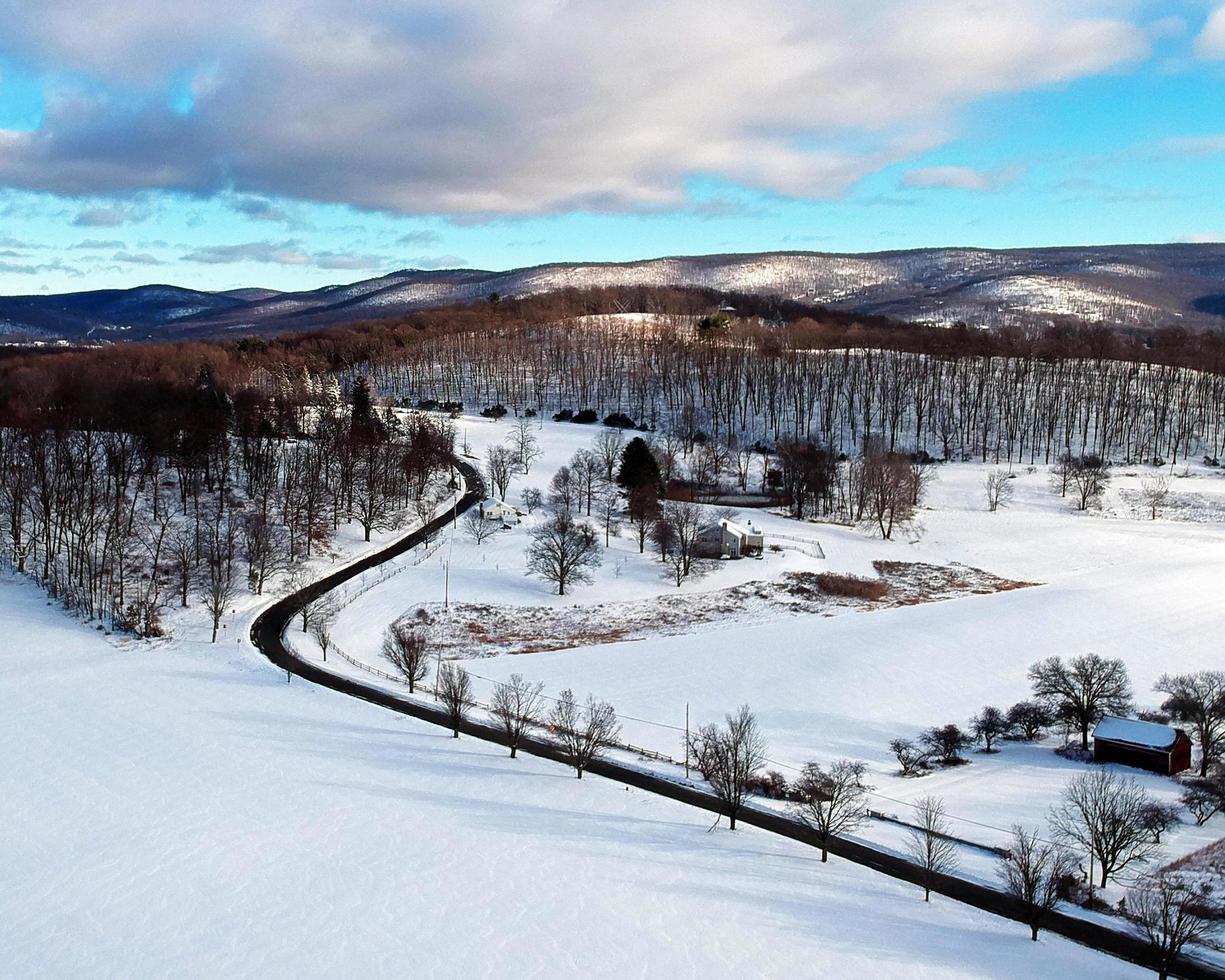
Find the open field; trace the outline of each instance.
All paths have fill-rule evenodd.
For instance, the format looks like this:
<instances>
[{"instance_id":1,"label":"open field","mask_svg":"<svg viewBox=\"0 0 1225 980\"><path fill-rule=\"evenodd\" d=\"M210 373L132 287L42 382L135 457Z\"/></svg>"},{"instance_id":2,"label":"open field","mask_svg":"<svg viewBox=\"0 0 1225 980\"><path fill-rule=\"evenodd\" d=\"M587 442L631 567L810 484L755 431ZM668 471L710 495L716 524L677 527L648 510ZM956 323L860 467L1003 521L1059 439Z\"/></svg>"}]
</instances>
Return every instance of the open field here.
<instances>
[{"instance_id":1,"label":"open field","mask_svg":"<svg viewBox=\"0 0 1225 980\"><path fill-rule=\"evenodd\" d=\"M1136 519L1127 501L1144 473L1121 469L1101 511L1080 513L1049 490L1046 472L1018 469L1012 506L987 513L981 482L988 466L956 464L941 467L920 518L924 531L917 539L883 542L855 529L753 515L766 532L809 536L825 550L824 562L792 550L758 561L721 562L702 578L675 589L654 560L626 538L615 539L593 584L559 599L545 584L522 574L526 527L505 530L479 547L457 532L450 574L451 600L520 607L534 604L560 610L686 594L699 610L710 594L756 580L778 581L789 572L827 570L871 576L876 560L967 564L1010 580L1041 583L1027 588L870 612L831 609L819 614L729 616L684 634L581 645L571 649L481 660L470 665L475 674L496 681L515 671L544 682L550 694L567 687L607 699L624 715L661 724L623 721L627 740L680 758L686 705L694 722L716 719L743 702L752 705L769 738L771 758L785 773L809 759L858 758L870 763L880 809L907 817L907 801L926 794L940 794L959 820L957 832L984 843L1001 844L1012 822L1044 829L1048 810L1069 776L1083 768L1054 754L1051 747L1006 743L998 755L970 754L972 764L914 780L899 779L887 742L935 724L964 723L986 703L1005 707L1028 696L1027 666L1044 656L1092 651L1126 661L1140 706L1159 703L1151 687L1159 674L1220 666L1219 634L1225 618L1219 597L1225 574L1225 527L1210 522ZM442 601L444 548L434 563L406 572L357 600L343 613L335 636L347 652L375 663L381 627L403 613ZM545 423L539 435L547 454L511 490L512 501L524 485L545 485L554 470L596 434L590 427ZM1225 480L1217 470L1199 469L1172 481L1174 492L1225 502ZM1221 836L1224 816L1199 829L1186 823L1169 835L1166 851L1172 860ZM505 434L507 425L464 419L474 452ZM1172 781L1134 772L1153 792L1173 801L1178 790ZM970 856L971 873L988 879L992 868ZM892 830L868 828L885 843L899 843ZM625 625L610 615L605 628L613 633Z\"/></svg>"}]
</instances>

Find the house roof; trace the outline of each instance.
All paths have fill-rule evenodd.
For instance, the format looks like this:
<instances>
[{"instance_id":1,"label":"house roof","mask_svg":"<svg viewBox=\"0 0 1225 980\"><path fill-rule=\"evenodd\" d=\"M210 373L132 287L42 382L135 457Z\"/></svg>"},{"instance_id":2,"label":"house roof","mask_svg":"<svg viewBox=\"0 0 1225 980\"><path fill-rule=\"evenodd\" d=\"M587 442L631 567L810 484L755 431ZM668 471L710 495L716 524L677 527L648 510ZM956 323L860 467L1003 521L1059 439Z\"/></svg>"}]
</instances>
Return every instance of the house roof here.
<instances>
[{"instance_id":1,"label":"house roof","mask_svg":"<svg viewBox=\"0 0 1225 980\"><path fill-rule=\"evenodd\" d=\"M751 526L747 526L741 525L729 519L721 519L719 523L733 533L743 537L747 537L761 534L761 532Z\"/></svg>"},{"instance_id":2,"label":"house roof","mask_svg":"<svg viewBox=\"0 0 1225 980\"><path fill-rule=\"evenodd\" d=\"M1094 732L1094 740L1101 739L1151 749L1167 751L1174 746L1178 736L1178 730L1168 726L1155 723L1106 715L1098 724Z\"/></svg>"},{"instance_id":3,"label":"house roof","mask_svg":"<svg viewBox=\"0 0 1225 980\"><path fill-rule=\"evenodd\" d=\"M486 510L497 508L506 507L505 502L492 498L488 498L480 503L481 509Z\"/></svg>"}]
</instances>

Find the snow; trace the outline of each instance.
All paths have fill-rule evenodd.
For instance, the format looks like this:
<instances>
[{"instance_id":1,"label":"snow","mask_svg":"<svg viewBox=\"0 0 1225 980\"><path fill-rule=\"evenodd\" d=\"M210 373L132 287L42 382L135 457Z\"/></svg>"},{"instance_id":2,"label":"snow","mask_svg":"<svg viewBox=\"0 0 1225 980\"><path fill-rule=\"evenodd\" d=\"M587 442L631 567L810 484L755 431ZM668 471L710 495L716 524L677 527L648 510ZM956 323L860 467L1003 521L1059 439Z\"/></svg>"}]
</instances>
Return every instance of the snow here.
<instances>
[{"instance_id":1,"label":"snow","mask_svg":"<svg viewBox=\"0 0 1225 980\"><path fill-rule=\"evenodd\" d=\"M1093 733L1093 738L1124 742L1134 745L1165 750L1170 748L1175 740L1175 730L1168 726L1134 719L1106 716L1098 724Z\"/></svg>"},{"instance_id":2,"label":"snow","mask_svg":"<svg viewBox=\"0 0 1225 980\"><path fill-rule=\"evenodd\" d=\"M0 891L0 938L6 976L446 977L838 975L900 977L1140 977L1143 971L1052 936L1032 945L1023 927L936 897L926 906L917 890L838 859L822 867L812 850L752 829L709 832L707 815L600 779L576 780L559 766L528 758L511 761L501 750L296 680L292 684L242 643L202 643L203 625L163 648L115 642L66 617L27 582L0 579L0 614L8 636L0 679L0 731L9 750L0 778L6 825L0 848L6 886ZM242 635L249 610L230 623L229 636Z\"/></svg>"},{"instance_id":3,"label":"snow","mask_svg":"<svg viewBox=\"0 0 1225 980\"><path fill-rule=\"evenodd\" d=\"M478 696L514 671L544 683L548 692L592 692L635 720L622 721L628 742L680 758L686 709L693 723L716 720L745 702L753 708L768 738L771 765L789 775L806 761L852 757L869 763L877 808L906 819L916 797L942 795L960 835L990 845L1003 845L1014 822L1045 832L1048 814L1068 779L1085 768L1054 753L1058 736L1041 745L1007 742L993 755L972 752L971 764L912 779L899 778L888 742L949 721L963 726L986 704L1004 708L1031 695L1026 670L1041 657L1092 652L1124 659L1140 707L1160 703L1152 685L1161 673L1220 668L1221 582L1225 580L1225 527L1218 523L1139 519L1125 501L1154 470L1118 468L1102 511L1081 513L1051 491L1046 470L1017 466L1011 506L988 513L981 481L993 464L942 465L921 518L922 537L885 542L852 528L796 522L759 511L752 516L767 542L765 559L718 562L707 576L676 590L659 563L627 537L614 538L593 584L558 598L546 584L523 574L529 524L499 533L479 547L457 532L449 572L450 601L496 603L530 609L647 600L663 594L692 595L695 605L717 590L798 570L874 575L875 560L966 564L1034 587L875 611L725 620L683 635L660 635L553 651L472 661ZM343 612L334 634L348 654L378 666L378 641L387 622L443 599L445 552L435 560L368 592ZM546 454L510 488L512 498L526 486L543 486L576 449L590 446L600 427L546 422L537 431ZM1199 827L1186 822L1162 838L1167 862L1202 847L1225 834L1225 815ZM1180 467L1172 473L1172 492L1225 501L1225 480L1218 469ZM504 439L510 424L465 417L460 424L475 452ZM1179 783L1138 769L1120 769L1166 802L1177 801ZM823 547L823 562L799 551L769 552L779 533L803 536ZM993 881L991 862L968 852L963 863L970 877ZM898 833L874 823L862 835L893 847Z\"/></svg>"}]
</instances>

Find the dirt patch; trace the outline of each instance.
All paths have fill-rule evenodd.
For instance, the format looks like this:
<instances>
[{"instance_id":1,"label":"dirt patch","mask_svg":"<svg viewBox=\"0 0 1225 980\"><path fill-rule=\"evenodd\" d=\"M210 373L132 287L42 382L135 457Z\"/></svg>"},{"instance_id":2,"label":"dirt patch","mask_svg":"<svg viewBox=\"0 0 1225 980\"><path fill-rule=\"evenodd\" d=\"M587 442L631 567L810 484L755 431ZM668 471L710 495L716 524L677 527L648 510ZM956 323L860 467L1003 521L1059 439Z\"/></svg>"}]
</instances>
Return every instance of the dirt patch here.
<instances>
[{"instance_id":1,"label":"dirt patch","mask_svg":"<svg viewBox=\"0 0 1225 980\"><path fill-rule=\"evenodd\" d=\"M656 596L650 599L553 608L475 603L453 604L448 611L432 604L407 616L424 624L432 647L446 657L477 657L544 652L665 635L679 635L733 622L745 623L775 620L781 615L832 615L839 611L862 611L915 605L959 597L1007 591L1036 584L1005 579L969 566L876 561L877 579L794 571L775 581L754 582L705 593Z\"/></svg>"}]
</instances>

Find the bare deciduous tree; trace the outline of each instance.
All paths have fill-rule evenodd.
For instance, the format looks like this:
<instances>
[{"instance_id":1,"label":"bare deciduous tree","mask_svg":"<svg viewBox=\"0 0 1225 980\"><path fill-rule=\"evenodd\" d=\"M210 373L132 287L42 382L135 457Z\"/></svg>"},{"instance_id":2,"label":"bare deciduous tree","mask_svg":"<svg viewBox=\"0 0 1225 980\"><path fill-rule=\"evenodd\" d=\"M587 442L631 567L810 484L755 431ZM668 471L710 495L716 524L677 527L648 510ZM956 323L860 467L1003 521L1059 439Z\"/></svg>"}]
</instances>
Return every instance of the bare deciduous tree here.
<instances>
[{"instance_id":1,"label":"bare deciduous tree","mask_svg":"<svg viewBox=\"0 0 1225 980\"><path fill-rule=\"evenodd\" d=\"M619 428L606 428L600 432L596 438L593 451L604 467L603 477L605 481L612 482L614 478L614 471L620 461L624 444L624 434Z\"/></svg>"},{"instance_id":2,"label":"bare deciduous tree","mask_svg":"<svg viewBox=\"0 0 1225 980\"><path fill-rule=\"evenodd\" d=\"M519 673L512 673L506 681L496 685L490 700L490 713L500 724L506 736L511 758L515 758L519 746L529 730L535 717L539 713L543 692L543 683L530 684Z\"/></svg>"},{"instance_id":3,"label":"bare deciduous tree","mask_svg":"<svg viewBox=\"0 0 1225 980\"><path fill-rule=\"evenodd\" d=\"M867 797L872 788L862 783L863 765L844 759L833 763L827 772L816 762L809 762L793 786L800 799L792 805L792 811L799 819L813 830L818 837L823 863L827 861L829 839L835 836L853 831L867 816Z\"/></svg>"},{"instance_id":4,"label":"bare deciduous tree","mask_svg":"<svg viewBox=\"0 0 1225 980\"><path fill-rule=\"evenodd\" d=\"M524 415L516 420L507 436L514 459L524 474L529 473L531 463L542 455L539 443L532 431L532 420Z\"/></svg>"},{"instance_id":5,"label":"bare deciduous tree","mask_svg":"<svg viewBox=\"0 0 1225 980\"><path fill-rule=\"evenodd\" d=\"M585 770L602 749L615 743L620 731L613 707L606 702L596 700L593 695L589 695L586 704L579 706L571 689L567 689L562 692L549 717L551 734L560 742L571 764L575 767L577 778L581 779Z\"/></svg>"},{"instance_id":6,"label":"bare deciduous tree","mask_svg":"<svg viewBox=\"0 0 1225 980\"><path fill-rule=\"evenodd\" d=\"M1032 665L1028 673L1035 697L1049 707L1053 714L1074 724L1081 733L1082 749L1088 750L1089 729L1106 714L1125 714L1131 708L1131 689L1126 667L1121 659L1106 659L1094 653L1074 657L1065 664L1059 657L1053 656Z\"/></svg>"},{"instance_id":7,"label":"bare deciduous tree","mask_svg":"<svg viewBox=\"0 0 1225 980\"><path fill-rule=\"evenodd\" d=\"M472 508L465 513L462 523L466 534L479 546L488 538L494 534L498 526L496 521L486 519L479 508Z\"/></svg>"},{"instance_id":8,"label":"bare deciduous tree","mask_svg":"<svg viewBox=\"0 0 1225 980\"><path fill-rule=\"evenodd\" d=\"M986 475L983 482L989 512L996 512L1000 507L1008 505L1013 495L1012 478L1010 474L1004 470L994 470Z\"/></svg>"},{"instance_id":9,"label":"bare deciduous tree","mask_svg":"<svg viewBox=\"0 0 1225 980\"><path fill-rule=\"evenodd\" d=\"M1060 801L1051 810L1051 827L1058 839L1097 860L1100 871L1100 887L1105 887L1110 877L1132 864L1145 862L1155 853L1157 846L1144 821L1145 809L1153 799L1134 779L1121 777L1109 768L1075 775L1066 785Z\"/></svg>"},{"instance_id":10,"label":"bare deciduous tree","mask_svg":"<svg viewBox=\"0 0 1225 980\"><path fill-rule=\"evenodd\" d=\"M416 684L425 678L428 672L428 656L426 639L423 632L404 622L396 622L387 628L382 643L382 656L396 668L408 685L410 693L414 693Z\"/></svg>"},{"instance_id":11,"label":"bare deciduous tree","mask_svg":"<svg viewBox=\"0 0 1225 980\"><path fill-rule=\"evenodd\" d=\"M1220 912L1209 895L1173 874L1167 873L1146 878L1128 892L1126 907L1135 929L1151 948L1157 961L1159 980L1166 980L1186 946L1204 942L1218 929Z\"/></svg>"},{"instance_id":12,"label":"bare deciduous tree","mask_svg":"<svg viewBox=\"0 0 1225 980\"><path fill-rule=\"evenodd\" d=\"M339 610L334 601L325 596L313 604L310 619L310 633L319 645L325 662L331 642L332 632Z\"/></svg>"},{"instance_id":13,"label":"bare deciduous tree","mask_svg":"<svg viewBox=\"0 0 1225 980\"><path fill-rule=\"evenodd\" d=\"M984 742L984 752L989 753L994 752L993 745L994 741L1007 733L1011 726L1005 715L999 708L992 706L985 706L980 713L970 720L970 730L974 737Z\"/></svg>"},{"instance_id":14,"label":"bare deciduous tree","mask_svg":"<svg viewBox=\"0 0 1225 980\"><path fill-rule=\"evenodd\" d=\"M747 705L743 705L736 713L727 715L723 725L705 724L690 736L690 751L698 769L705 777L726 809L731 829L735 829L737 816L747 795L749 779L765 764L765 740L758 728L755 717Z\"/></svg>"},{"instance_id":15,"label":"bare deciduous tree","mask_svg":"<svg viewBox=\"0 0 1225 980\"><path fill-rule=\"evenodd\" d=\"M558 510L549 519L532 530L531 535L532 542L527 551L527 572L556 585L559 595L565 595L567 586L591 581L590 570L600 566L602 559L596 536L589 526L574 519L568 510Z\"/></svg>"},{"instance_id":16,"label":"bare deciduous tree","mask_svg":"<svg viewBox=\"0 0 1225 980\"><path fill-rule=\"evenodd\" d=\"M543 505L543 496L539 488L531 488L527 488L522 491L521 498L523 505L528 514L532 514Z\"/></svg>"},{"instance_id":17,"label":"bare deciduous tree","mask_svg":"<svg viewBox=\"0 0 1225 980\"><path fill-rule=\"evenodd\" d=\"M897 759L901 776L908 776L919 775L928 768L929 753L918 748L910 739L896 738L890 742L889 747Z\"/></svg>"},{"instance_id":18,"label":"bare deciduous tree","mask_svg":"<svg viewBox=\"0 0 1225 980\"><path fill-rule=\"evenodd\" d=\"M1155 521L1166 504L1170 495L1169 479L1162 474L1154 477L1146 479L1141 482L1140 496L1150 514L1150 518Z\"/></svg>"},{"instance_id":19,"label":"bare deciduous tree","mask_svg":"<svg viewBox=\"0 0 1225 980\"><path fill-rule=\"evenodd\" d=\"M1058 904L1062 879L1075 871L1075 861L1064 848L1042 841L1036 832L1027 832L1018 825L1013 825L1011 842L1000 860L999 874L1008 893L1019 900L1025 908L1024 920L1031 930L1031 939L1037 942L1040 926L1049 914Z\"/></svg>"},{"instance_id":20,"label":"bare deciduous tree","mask_svg":"<svg viewBox=\"0 0 1225 980\"><path fill-rule=\"evenodd\" d=\"M462 722L472 702L472 688L470 676L464 668L451 662L444 662L438 671L436 681L437 691L439 698L447 712L451 722L454 738L458 739Z\"/></svg>"},{"instance_id":21,"label":"bare deciduous tree","mask_svg":"<svg viewBox=\"0 0 1225 980\"><path fill-rule=\"evenodd\" d=\"M1016 703L1008 709L1007 720L1010 727L1017 730L1024 739L1031 741L1039 737L1043 729L1051 724L1053 719L1050 710L1039 701L1030 700Z\"/></svg>"},{"instance_id":22,"label":"bare deciduous tree","mask_svg":"<svg viewBox=\"0 0 1225 980\"><path fill-rule=\"evenodd\" d=\"M506 499L513 474L518 463L514 452L506 447L496 445L488 447L486 461L486 472L489 482L491 494L502 500Z\"/></svg>"},{"instance_id":23,"label":"bare deciduous tree","mask_svg":"<svg viewBox=\"0 0 1225 980\"><path fill-rule=\"evenodd\" d=\"M916 825L911 831L907 846L908 853L921 870L920 878L925 894L925 901L929 901L932 888L939 876L953 873L958 863L955 842L949 838L950 828L942 800L933 796L926 796L915 801Z\"/></svg>"},{"instance_id":24,"label":"bare deciduous tree","mask_svg":"<svg viewBox=\"0 0 1225 980\"><path fill-rule=\"evenodd\" d=\"M1161 707L1175 719L1194 727L1200 751L1199 776L1206 777L1211 764L1225 754L1225 671L1205 670L1199 672L1177 675L1161 675L1153 689L1168 695Z\"/></svg>"}]
</instances>

